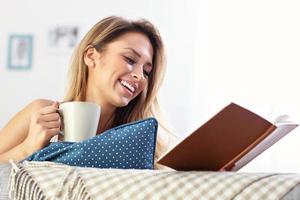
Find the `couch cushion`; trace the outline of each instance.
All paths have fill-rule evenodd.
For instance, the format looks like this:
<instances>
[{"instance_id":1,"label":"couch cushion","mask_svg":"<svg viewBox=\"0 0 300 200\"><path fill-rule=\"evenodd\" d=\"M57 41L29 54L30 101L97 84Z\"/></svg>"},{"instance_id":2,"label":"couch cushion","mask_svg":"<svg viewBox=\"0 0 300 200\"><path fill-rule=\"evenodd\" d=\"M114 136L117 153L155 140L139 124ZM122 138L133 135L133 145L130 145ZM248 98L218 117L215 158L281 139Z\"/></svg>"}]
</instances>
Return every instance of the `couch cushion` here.
<instances>
[{"instance_id":1,"label":"couch cushion","mask_svg":"<svg viewBox=\"0 0 300 200\"><path fill-rule=\"evenodd\" d=\"M86 167L108 168L137 169L153 169L154 161L154 156L157 131L157 121L153 118L150 118L126 124L116 127L94 137L84 141L76 143L70 142L55 142L25 159L29 161L49 161L67 164L68 165Z\"/></svg>"}]
</instances>

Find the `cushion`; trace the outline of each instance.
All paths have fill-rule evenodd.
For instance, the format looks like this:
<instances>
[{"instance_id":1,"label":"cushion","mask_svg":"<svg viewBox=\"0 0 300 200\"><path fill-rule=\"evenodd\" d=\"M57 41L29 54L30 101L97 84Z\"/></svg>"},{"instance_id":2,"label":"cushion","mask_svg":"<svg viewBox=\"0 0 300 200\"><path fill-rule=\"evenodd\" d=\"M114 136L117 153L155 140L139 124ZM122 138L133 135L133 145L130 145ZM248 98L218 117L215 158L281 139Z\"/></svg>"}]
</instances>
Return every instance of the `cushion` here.
<instances>
[{"instance_id":1,"label":"cushion","mask_svg":"<svg viewBox=\"0 0 300 200\"><path fill-rule=\"evenodd\" d=\"M50 143L50 145L36 152L24 160L33 161L49 161L61 163L73 166L107 168L134 169L153 169L154 163L154 156L156 143L157 127L157 121L153 118L148 118L146 119L126 124L113 128L91 138L81 142L56 142Z\"/></svg>"}]
</instances>

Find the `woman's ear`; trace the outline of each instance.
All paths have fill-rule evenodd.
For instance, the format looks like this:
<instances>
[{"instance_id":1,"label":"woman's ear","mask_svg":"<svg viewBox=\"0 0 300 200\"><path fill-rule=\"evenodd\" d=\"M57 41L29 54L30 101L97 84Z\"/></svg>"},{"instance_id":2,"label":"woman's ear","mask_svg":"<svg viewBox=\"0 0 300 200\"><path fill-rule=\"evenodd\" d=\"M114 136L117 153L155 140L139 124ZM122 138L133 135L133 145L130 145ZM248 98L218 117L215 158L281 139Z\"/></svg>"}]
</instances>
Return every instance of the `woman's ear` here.
<instances>
[{"instance_id":1,"label":"woman's ear","mask_svg":"<svg viewBox=\"0 0 300 200\"><path fill-rule=\"evenodd\" d=\"M95 53L97 52L95 48L91 45L88 45L85 50L84 57L84 62L89 68L92 67L92 68L95 67Z\"/></svg>"}]
</instances>

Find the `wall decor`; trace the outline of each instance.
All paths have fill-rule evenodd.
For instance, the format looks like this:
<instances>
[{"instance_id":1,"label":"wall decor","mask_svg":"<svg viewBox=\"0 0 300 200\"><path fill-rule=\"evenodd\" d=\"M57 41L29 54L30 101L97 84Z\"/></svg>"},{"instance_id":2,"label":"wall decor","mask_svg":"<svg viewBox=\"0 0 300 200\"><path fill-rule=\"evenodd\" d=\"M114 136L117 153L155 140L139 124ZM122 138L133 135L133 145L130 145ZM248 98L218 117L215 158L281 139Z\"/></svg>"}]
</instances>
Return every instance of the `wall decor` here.
<instances>
[{"instance_id":1,"label":"wall decor","mask_svg":"<svg viewBox=\"0 0 300 200\"><path fill-rule=\"evenodd\" d=\"M78 41L79 31L79 30L78 26L72 25L58 25L60 26L55 26L48 31L48 39L47 37L48 44L47 51L52 53L55 54L61 54L68 53L72 50L73 50Z\"/></svg>"},{"instance_id":2,"label":"wall decor","mask_svg":"<svg viewBox=\"0 0 300 200\"><path fill-rule=\"evenodd\" d=\"M33 43L33 37L32 35L22 34L13 34L9 36L8 48L7 65L8 69L23 70L31 69L32 65L32 61Z\"/></svg>"}]
</instances>

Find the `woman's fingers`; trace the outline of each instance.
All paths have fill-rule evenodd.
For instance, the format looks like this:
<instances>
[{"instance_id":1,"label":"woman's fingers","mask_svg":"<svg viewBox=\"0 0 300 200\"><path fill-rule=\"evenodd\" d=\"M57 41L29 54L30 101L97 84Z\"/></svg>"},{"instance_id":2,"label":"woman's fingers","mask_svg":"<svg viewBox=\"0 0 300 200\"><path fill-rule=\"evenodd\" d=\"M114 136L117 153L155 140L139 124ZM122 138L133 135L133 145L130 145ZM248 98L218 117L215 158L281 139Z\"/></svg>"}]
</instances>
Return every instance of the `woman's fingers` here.
<instances>
[{"instance_id":1,"label":"woman's fingers","mask_svg":"<svg viewBox=\"0 0 300 200\"><path fill-rule=\"evenodd\" d=\"M59 134L60 133L60 129L58 128L48 128L50 129L46 129L41 132L39 136L42 138L43 143L45 142L49 142L52 137Z\"/></svg>"},{"instance_id":2,"label":"woman's fingers","mask_svg":"<svg viewBox=\"0 0 300 200\"><path fill-rule=\"evenodd\" d=\"M33 152L42 148L49 144L50 140L53 136L57 135L60 133L61 121L58 112L59 103L58 102L54 102L51 106L47 106L34 113L31 118L31 120L29 130L27 137L24 142L25 143L31 148L30 152Z\"/></svg>"},{"instance_id":3,"label":"woman's fingers","mask_svg":"<svg viewBox=\"0 0 300 200\"><path fill-rule=\"evenodd\" d=\"M58 103L60 102L55 101L52 105L53 107L58 109L60 104Z\"/></svg>"},{"instance_id":4,"label":"woman's fingers","mask_svg":"<svg viewBox=\"0 0 300 200\"><path fill-rule=\"evenodd\" d=\"M56 112L54 113L46 114L41 116L42 120L45 122L56 121L60 121L60 115Z\"/></svg>"},{"instance_id":5,"label":"woman's fingers","mask_svg":"<svg viewBox=\"0 0 300 200\"><path fill-rule=\"evenodd\" d=\"M49 138L53 138L52 137L59 134L60 132L60 128L51 128L50 130L49 128L49 133L51 137Z\"/></svg>"},{"instance_id":6,"label":"woman's fingers","mask_svg":"<svg viewBox=\"0 0 300 200\"><path fill-rule=\"evenodd\" d=\"M58 102L54 102L51 106L47 106L41 109L39 112L41 115L45 115L57 112L59 107L59 103Z\"/></svg>"},{"instance_id":7,"label":"woman's fingers","mask_svg":"<svg viewBox=\"0 0 300 200\"><path fill-rule=\"evenodd\" d=\"M61 125L60 121L53 121L49 122L45 122L44 121L43 126L48 129L56 128L60 129L60 123Z\"/></svg>"}]
</instances>

